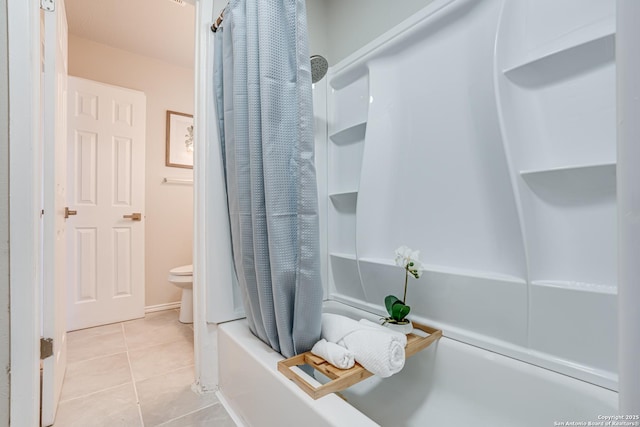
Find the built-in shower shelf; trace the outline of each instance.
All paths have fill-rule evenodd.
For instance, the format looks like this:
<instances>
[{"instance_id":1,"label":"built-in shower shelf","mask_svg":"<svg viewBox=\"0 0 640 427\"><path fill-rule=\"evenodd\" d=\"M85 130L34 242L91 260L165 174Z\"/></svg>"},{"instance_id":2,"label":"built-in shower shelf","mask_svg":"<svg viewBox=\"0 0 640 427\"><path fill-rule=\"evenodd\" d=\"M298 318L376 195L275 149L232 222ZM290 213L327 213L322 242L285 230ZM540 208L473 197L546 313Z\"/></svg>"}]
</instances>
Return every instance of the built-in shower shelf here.
<instances>
[{"instance_id":1,"label":"built-in shower shelf","mask_svg":"<svg viewBox=\"0 0 640 427\"><path fill-rule=\"evenodd\" d=\"M343 259L351 261L356 261L356 256L355 254L347 253L343 253L333 252L329 254L331 257Z\"/></svg>"},{"instance_id":2,"label":"built-in shower shelf","mask_svg":"<svg viewBox=\"0 0 640 427\"><path fill-rule=\"evenodd\" d=\"M522 178L534 189L538 190L543 189L548 192L577 194L589 192L596 193L615 193L616 185L616 164L612 162L607 163L570 166L546 169L519 171Z\"/></svg>"},{"instance_id":3,"label":"built-in shower shelf","mask_svg":"<svg viewBox=\"0 0 640 427\"><path fill-rule=\"evenodd\" d=\"M278 370L284 375L295 383L305 392L315 400L328 394L342 391L374 375L358 363L349 369L343 370L332 365L322 358L314 355L310 351L278 362ZM414 332L407 335L407 344L405 348L405 357L408 358L428 347L442 337L442 331L428 326L413 322ZM309 383L297 372L291 368L301 365L309 365L330 379L327 383L316 387ZM422 332L419 336L417 329Z\"/></svg>"},{"instance_id":4,"label":"built-in shower shelf","mask_svg":"<svg viewBox=\"0 0 640 427\"><path fill-rule=\"evenodd\" d=\"M330 199L332 203L332 205L336 212L344 216L354 216L356 211L357 203L357 191L349 191L341 193L334 193L330 195Z\"/></svg>"},{"instance_id":5,"label":"built-in shower shelf","mask_svg":"<svg viewBox=\"0 0 640 427\"><path fill-rule=\"evenodd\" d=\"M614 285L598 284L582 282L572 281L544 280L531 281L531 285L535 286L548 287L569 290L595 293L613 295L617 295L617 287Z\"/></svg>"},{"instance_id":6,"label":"built-in shower shelf","mask_svg":"<svg viewBox=\"0 0 640 427\"><path fill-rule=\"evenodd\" d=\"M613 40L615 33L615 17L595 22L570 32L529 52L524 58L515 61L502 71L507 75L517 73L529 67L538 65L545 62L551 62L555 60L566 61L565 55L577 54L580 57L584 57L583 53L594 49L599 50L606 49L613 46ZM599 52L588 52L592 55L607 54L613 54L613 52Z\"/></svg>"},{"instance_id":7,"label":"built-in shower shelf","mask_svg":"<svg viewBox=\"0 0 640 427\"><path fill-rule=\"evenodd\" d=\"M526 279L519 277L495 272L474 270L452 267L438 265L426 264L423 263L423 268L426 273L431 272L455 276L472 277L472 278L493 280L498 281L522 284L526 284ZM359 259L359 263L367 263L378 264L400 268L396 265L394 260L377 258L370 258L364 257Z\"/></svg>"},{"instance_id":8,"label":"built-in shower shelf","mask_svg":"<svg viewBox=\"0 0 640 427\"><path fill-rule=\"evenodd\" d=\"M579 165L574 165L543 169L527 170L520 171L520 175L525 178L530 176L541 175L546 175L557 174L561 175L565 174L584 173L599 173L606 171L615 173L616 163L612 162L606 163L591 164Z\"/></svg>"},{"instance_id":9,"label":"built-in shower shelf","mask_svg":"<svg viewBox=\"0 0 640 427\"><path fill-rule=\"evenodd\" d=\"M358 192L358 190L351 191L337 192L329 194L329 197L335 202L345 201L355 199L357 199Z\"/></svg>"},{"instance_id":10,"label":"built-in shower shelf","mask_svg":"<svg viewBox=\"0 0 640 427\"><path fill-rule=\"evenodd\" d=\"M349 190L351 191L347 191L333 192L328 195L333 199L350 198L357 198L358 190Z\"/></svg>"},{"instance_id":11,"label":"built-in shower shelf","mask_svg":"<svg viewBox=\"0 0 640 427\"><path fill-rule=\"evenodd\" d=\"M344 144L353 143L364 140L366 132L366 122L360 122L334 133L330 135L330 139L337 144Z\"/></svg>"}]
</instances>

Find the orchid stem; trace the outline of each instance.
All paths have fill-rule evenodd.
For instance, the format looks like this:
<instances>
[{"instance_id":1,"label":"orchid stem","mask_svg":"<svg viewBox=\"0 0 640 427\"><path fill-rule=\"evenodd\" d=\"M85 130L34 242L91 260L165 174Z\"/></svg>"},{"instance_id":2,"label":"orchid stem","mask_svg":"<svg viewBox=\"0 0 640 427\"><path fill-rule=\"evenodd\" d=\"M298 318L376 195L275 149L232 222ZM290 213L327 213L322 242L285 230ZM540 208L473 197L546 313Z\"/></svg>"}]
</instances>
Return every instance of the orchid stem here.
<instances>
[{"instance_id":1,"label":"orchid stem","mask_svg":"<svg viewBox=\"0 0 640 427\"><path fill-rule=\"evenodd\" d=\"M408 276L408 272L406 268L405 269L405 280L404 289L403 304L407 305L406 304L406 296L407 290Z\"/></svg>"}]
</instances>

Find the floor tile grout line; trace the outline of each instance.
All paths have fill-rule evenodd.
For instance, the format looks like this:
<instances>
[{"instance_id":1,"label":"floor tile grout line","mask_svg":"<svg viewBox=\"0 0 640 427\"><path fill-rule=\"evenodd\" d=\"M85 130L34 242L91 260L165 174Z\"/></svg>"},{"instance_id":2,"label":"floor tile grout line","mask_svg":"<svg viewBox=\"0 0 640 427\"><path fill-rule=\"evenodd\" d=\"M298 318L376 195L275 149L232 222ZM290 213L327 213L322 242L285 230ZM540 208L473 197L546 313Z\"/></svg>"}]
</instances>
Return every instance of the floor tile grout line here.
<instances>
[{"instance_id":1,"label":"floor tile grout line","mask_svg":"<svg viewBox=\"0 0 640 427\"><path fill-rule=\"evenodd\" d=\"M96 394L102 392L111 390L125 385L131 383L133 384L133 378L130 378L130 381L124 382L119 384L108 386L108 387L86 393L81 395L66 399L62 399L62 392L61 394L61 398L59 401L59 403L67 402L82 398L88 397ZM97 360L109 358L127 353L125 350L120 352L106 355L76 362L67 363L68 367L70 365L80 364L86 362L94 362ZM63 381L63 392L64 390L65 382ZM128 360L128 354L127 357Z\"/></svg>"},{"instance_id":2,"label":"floor tile grout line","mask_svg":"<svg viewBox=\"0 0 640 427\"><path fill-rule=\"evenodd\" d=\"M110 353L102 354L102 355L80 360L75 361L67 362L68 365L73 365L86 362L93 361L103 358L110 357L117 355L122 354L127 352L126 348L125 350L116 352L114 353Z\"/></svg>"},{"instance_id":3,"label":"floor tile grout line","mask_svg":"<svg viewBox=\"0 0 640 427\"><path fill-rule=\"evenodd\" d=\"M125 346L122 351L118 351L111 353L103 354L82 359L73 361L66 360L68 365L90 361L126 352L127 349L126 344L126 340L123 331L122 326L120 326L120 331L115 331L107 333L95 335L96 336L90 336L82 338L84 340L89 340L94 341L92 340L103 338L104 336L113 335L120 333L123 339ZM77 331L73 331L72 333Z\"/></svg>"},{"instance_id":4,"label":"floor tile grout line","mask_svg":"<svg viewBox=\"0 0 640 427\"><path fill-rule=\"evenodd\" d=\"M119 330L117 331L113 331L97 334L88 335L78 337L78 335L71 335L73 334L80 331L74 331L69 333L70 337L69 339L72 341L89 341L106 337L113 335L119 334L121 331Z\"/></svg>"},{"instance_id":5,"label":"floor tile grout line","mask_svg":"<svg viewBox=\"0 0 640 427\"><path fill-rule=\"evenodd\" d=\"M121 323L122 331L125 343L126 352L129 369L133 385L134 393L138 411L139 418L141 427L144 427L144 421L141 409L141 404L134 375L130 356L129 351L129 347L127 342L125 328L123 323Z\"/></svg>"},{"instance_id":6,"label":"floor tile grout line","mask_svg":"<svg viewBox=\"0 0 640 427\"><path fill-rule=\"evenodd\" d=\"M115 334L120 332L120 328L116 329L114 325L120 326L120 322L115 324L110 324L102 326L91 327L83 329L77 329L72 331L68 331L68 334L76 339L80 339L80 340L93 338L100 337L107 335ZM108 326L109 326L109 329L99 331L95 331L95 329L99 329Z\"/></svg>"},{"instance_id":7,"label":"floor tile grout line","mask_svg":"<svg viewBox=\"0 0 640 427\"><path fill-rule=\"evenodd\" d=\"M153 347L161 345L176 344L182 342L183 340L178 339L171 341L163 342L142 347L136 347L128 350L128 351L133 352L135 352L149 349ZM193 345L193 342L189 344Z\"/></svg>"},{"instance_id":8,"label":"floor tile grout line","mask_svg":"<svg viewBox=\"0 0 640 427\"><path fill-rule=\"evenodd\" d=\"M173 337L168 341L158 342L151 344L146 344L138 346L131 348L127 339L126 328L124 327L124 323L128 323L123 321L123 327L125 338L125 345L128 351L136 351L145 350L152 347L160 345L172 344L180 342L184 340L184 336L180 335ZM170 321L164 322L162 324L154 325L153 330L146 333L151 333L158 332L165 328L167 325L176 326L173 322L179 322L178 319L171 319ZM177 326L181 326L188 327L191 331L193 335L193 327L190 325L181 323L177 323ZM192 347L194 342L191 342Z\"/></svg>"},{"instance_id":9,"label":"floor tile grout line","mask_svg":"<svg viewBox=\"0 0 640 427\"><path fill-rule=\"evenodd\" d=\"M220 404L220 402L215 402L211 404L186 413L171 419L164 421L160 424L156 425L156 427L161 427L166 425L181 418L191 415L204 410Z\"/></svg>"},{"instance_id":10,"label":"floor tile grout line","mask_svg":"<svg viewBox=\"0 0 640 427\"><path fill-rule=\"evenodd\" d=\"M139 380L136 382L141 382L149 380L158 378L159 377L168 375L179 371L185 369L190 368L194 368L196 364L192 363L187 365L186 365L164 372L160 374L145 378Z\"/></svg>"},{"instance_id":11,"label":"floor tile grout line","mask_svg":"<svg viewBox=\"0 0 640 427\"><path fill-rule=\"evenodd\" d=\"M129 345L127 339L126 329L124 326L124 322L122 322L120 323L121 329L121 334L122 332L125 347L125 351L128 353L130 349L129 350Z\"/></svg>"},{"instance_id":12,"label":"floor tile grout line","mask_svg":"<svg viewBox=\"0 0 640 427\"><path fill-rule=\"evenodd\" d=\"M66 403L95 395L104 392L113 390L117 388L121 387L134 382L127 382L107 387L106 388L91 392L75 397L62 400L59 401L60 404L65 403Z\"/></svg>"},{"instance_id":13,"label":"floor tile grout line","mask_svg":"<svg viewBox=\"0 0 640 427\"><path fill-rule=\"evenodd\" d=\"M135 352L146 351L154 348L155 347L165 346L169 345L184 344L184 340L176 340L174 341L170 341L153 344L148 346L144 347L129 349L126 351L131 352ZM189 344L193 345L192 343Z\"/></svg>"}]
</instances>

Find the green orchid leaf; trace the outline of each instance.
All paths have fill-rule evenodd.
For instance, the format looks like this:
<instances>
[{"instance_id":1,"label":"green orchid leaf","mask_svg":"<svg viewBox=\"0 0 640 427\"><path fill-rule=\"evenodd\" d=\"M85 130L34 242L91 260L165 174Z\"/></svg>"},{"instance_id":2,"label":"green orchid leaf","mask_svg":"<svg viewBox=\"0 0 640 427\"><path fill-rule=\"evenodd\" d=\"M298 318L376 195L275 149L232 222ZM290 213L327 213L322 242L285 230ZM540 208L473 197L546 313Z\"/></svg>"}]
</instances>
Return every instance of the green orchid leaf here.
<instances>
[{"instance_id":1,"label":"green orchid leaf","mask_svg":"<svg viewBox=\"0 0 640 427\"><path fill-rule=\"evenodd\" d=\"M385 299L385 306L389 315L393 317L393 313L392 308L397 302L401 301L396 297L392 295L388 295Z\"/></svg>"},{"instance_id":2,"label":"green orchid leaf","mask_svg":"<svg viewBox=\"0 0 640 427\"><path fill-rule=\"evenodd\" d=\"M394 305L393 303L392 309L390 314L393 319L397 321L401 321L402 320L408 315L410 311L410 307L404 304L400 301L397 301Z\"/></svg>"}]
</instances>

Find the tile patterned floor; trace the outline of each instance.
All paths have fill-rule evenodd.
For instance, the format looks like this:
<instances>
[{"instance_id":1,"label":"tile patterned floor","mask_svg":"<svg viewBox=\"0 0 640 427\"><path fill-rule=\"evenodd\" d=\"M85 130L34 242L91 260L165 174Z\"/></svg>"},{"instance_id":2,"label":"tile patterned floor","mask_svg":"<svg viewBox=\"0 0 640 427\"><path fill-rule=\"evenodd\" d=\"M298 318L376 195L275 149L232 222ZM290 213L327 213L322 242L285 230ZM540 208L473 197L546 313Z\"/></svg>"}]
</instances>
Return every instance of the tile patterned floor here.
<instances>
[{"instance_id":1,"label":"tile patterned floor","mask_svg":"<svg viewBox=\"0 0 640 427\"><path fill-rule=\"evenodd\" d=\"M235 427L234 423L224 408L213 394L199 395L191 389L194 380L193 363L193 330L191 326L179 323L177 309L148 314L142 319L72 332L68 334L68 364L57 414L55 427L152 427L156 426L171 427Z\"/></svg>"}]
</instances>

